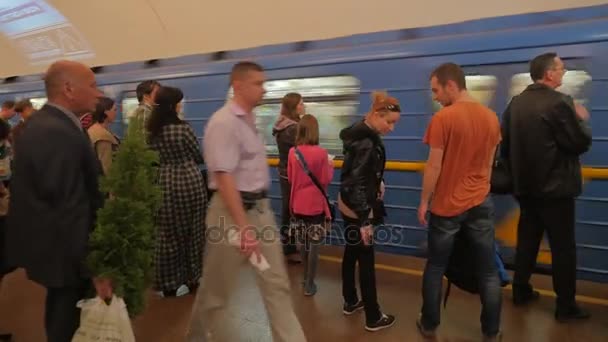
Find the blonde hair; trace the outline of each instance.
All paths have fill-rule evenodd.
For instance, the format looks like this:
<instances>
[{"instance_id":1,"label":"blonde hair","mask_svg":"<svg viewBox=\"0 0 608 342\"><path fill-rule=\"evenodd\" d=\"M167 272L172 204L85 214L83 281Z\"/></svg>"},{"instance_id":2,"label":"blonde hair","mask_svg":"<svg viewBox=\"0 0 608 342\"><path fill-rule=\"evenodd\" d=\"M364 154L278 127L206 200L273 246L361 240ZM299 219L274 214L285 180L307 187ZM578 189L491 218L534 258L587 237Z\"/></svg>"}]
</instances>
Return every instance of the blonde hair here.
<instances>
[{"instance_id":1,"label":"blonde hair","mask_svg":"<svg viewBox=\"0 0 608 342\"><path fill-rule=\"evenodd\" d=\"M309 114L305 114L300 120L297 127L296 139L295 144L298 145L319 145L319 127L318 122L314 116Z\"/></svg>"},{"instance_id":2,"label":"blonde hair","mask_svg":"<svg viewBox=\"0 0 608 342\"><path fill-rule=\"evenodd\" d=\"M400 107L399 102L396 98L389 96L386 91L375 91L371 93L372 102L371 109L370 113L379 112L383 115L391 111L395 111L400 112Z\"/></svg>"}]
</instances>

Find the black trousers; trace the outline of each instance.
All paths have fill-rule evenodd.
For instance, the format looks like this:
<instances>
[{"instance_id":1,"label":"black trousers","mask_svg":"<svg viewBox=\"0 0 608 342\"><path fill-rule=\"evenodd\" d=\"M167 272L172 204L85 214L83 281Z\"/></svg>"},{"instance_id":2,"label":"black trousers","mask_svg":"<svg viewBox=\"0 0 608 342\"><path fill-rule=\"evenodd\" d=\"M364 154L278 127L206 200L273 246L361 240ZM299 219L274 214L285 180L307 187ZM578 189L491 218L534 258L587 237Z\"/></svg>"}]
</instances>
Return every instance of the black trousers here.
<instances>
[{"instance_id":1,"label":"black trousers","mask_svg":"<svg viewBox=\"0 0 608 342\"><path fill-rule=\"evenodd\" d=\"M358 302L357 292L355 282L355 268L358 261L359 268L359 284L361 288L361 296L365 306L366 322L373 323L377 321L381 318L381 314L377 299L375 271L375 261L373 244L367 245L363 243L360 231L360 227L354 220L342 215L345 229L344 233L346 242L342 264L342 288L344 300L347 304L354 304Z\"/></svg>"},{"instance_id":2,"label":"black trousers","mask_svg":"<svg viewBox=\"0 0 608 342\"><path fill-rule=\"evenodd\" d=\"M291 186L287 178L280 177L280 182L282 201L281 226L280 229L281 239L283 246L283 250L285 255L289 255L297 253L296 240L296 235L289 237L290 215L290 200Z\"/></svg>"},{"instance_id":3,"label":"black trousers","mask_svg":"<svg viewBox=\"0 0 608 342\"><path fill-rule=\"evenodd\" d=\"M551 250L552 258L552 276L554 290L557 296L557 307L566 308L574 305L576 288L576 254L575 231L575 198L557 199L518 198L520 206L520 218L518 226L514 280L513 285L514 295L522 294L524 295L532 289L529 283L530 278L536 264L536 260L543 234L546 230Z\"/></svg>"},{"instance_id":4,"label":"black trousers","mask_svg":"<svg viewBox=\"0 0 608 342\"><path fill-rule=\"evenodd\" d=\"M80 323L80 309L76 307L77 302L86 296L88 287L88 281L83 281L82 287L47 288L45 315L45 325L48 342L70 342Z\"/></svg>"}]
</instances>

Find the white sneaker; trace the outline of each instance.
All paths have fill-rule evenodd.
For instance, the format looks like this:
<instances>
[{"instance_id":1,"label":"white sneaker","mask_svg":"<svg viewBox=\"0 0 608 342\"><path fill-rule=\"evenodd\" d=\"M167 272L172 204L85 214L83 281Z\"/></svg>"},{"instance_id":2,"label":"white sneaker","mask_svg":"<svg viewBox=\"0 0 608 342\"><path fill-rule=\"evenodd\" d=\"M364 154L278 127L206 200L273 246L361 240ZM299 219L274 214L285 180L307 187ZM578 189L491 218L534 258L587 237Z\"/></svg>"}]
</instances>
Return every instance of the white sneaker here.
<instances>
[{"instance_id":1,"label":"white sneaker","mask_svg":"<svg viewBox=\"0 0 608 342\"><path fill-rule=\"evenodd\" d=\"M186 285L182 284L177 290L176 293L176 297L178 297L186 295L190 293L190 291L188 287Z\"/></svg>"}]
</instances>

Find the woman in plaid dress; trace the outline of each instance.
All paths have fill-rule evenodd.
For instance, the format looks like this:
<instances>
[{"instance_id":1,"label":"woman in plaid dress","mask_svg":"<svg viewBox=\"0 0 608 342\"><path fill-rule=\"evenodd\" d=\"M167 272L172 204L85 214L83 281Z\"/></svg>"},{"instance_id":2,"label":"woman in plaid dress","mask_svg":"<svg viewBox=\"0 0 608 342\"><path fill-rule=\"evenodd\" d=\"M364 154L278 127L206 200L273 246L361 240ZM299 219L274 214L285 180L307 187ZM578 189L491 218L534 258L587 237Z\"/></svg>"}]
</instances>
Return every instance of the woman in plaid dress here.
<instances>
[{"instance_id":1,"label":"woman in plaid dress","mask_svg":"<svg viewBox=\"0 0 608 342\"><path fill-rule=\"evenodd\" d=\"M204 221L206 205L206 186L199 165L204 163L195 134L190 125L178 117L182 105L183 93L177 88L161 87L156 96L156 105L147 123L148 140L151 148L159 152L160 162L158 181L162 191L162 202L155 217L155 225L157 230L155 260L155 288L165 296L185 295L197 287L202 271L202 256L205 230Z\"/></svg>"}]
</instances>

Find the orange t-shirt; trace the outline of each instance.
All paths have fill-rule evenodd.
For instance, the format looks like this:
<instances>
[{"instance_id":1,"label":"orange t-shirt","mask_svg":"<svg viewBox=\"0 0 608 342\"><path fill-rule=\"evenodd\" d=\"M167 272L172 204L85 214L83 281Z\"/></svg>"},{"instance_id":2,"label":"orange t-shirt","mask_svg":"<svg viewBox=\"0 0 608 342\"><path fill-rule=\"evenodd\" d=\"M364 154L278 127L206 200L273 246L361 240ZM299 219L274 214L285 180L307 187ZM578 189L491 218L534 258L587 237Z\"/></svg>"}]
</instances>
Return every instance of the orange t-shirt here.
<instances>
[{"instance_id":1,"label":"orange t-shirt","mask_svg":"<svg viewBox=\"0 0 608 342\"><path fill-rule=\"evenodd\" d=\"M431 200L430 211L435 215L451 217L456 216L482 203L488 195L490 187L490 176L491 166L497 146L501 139L499 122L496 113L479 103L473 102L457 102L442 109L433 116L428 127L423 141L431 147L444 150L442 168Z\"/></svg>"}]
</instances>

